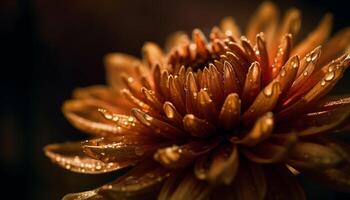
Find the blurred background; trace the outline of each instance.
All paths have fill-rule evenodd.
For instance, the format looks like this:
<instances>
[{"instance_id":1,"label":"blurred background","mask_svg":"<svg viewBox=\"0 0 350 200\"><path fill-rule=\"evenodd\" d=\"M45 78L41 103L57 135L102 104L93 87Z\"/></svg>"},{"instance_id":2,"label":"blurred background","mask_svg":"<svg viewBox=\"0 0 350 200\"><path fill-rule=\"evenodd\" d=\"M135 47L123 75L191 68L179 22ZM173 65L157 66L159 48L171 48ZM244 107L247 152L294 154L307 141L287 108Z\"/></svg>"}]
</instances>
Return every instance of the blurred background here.
<instances>
[{"instance_id":1,"label":"blurred background","mask_svg":"<svg viewBox=\"0 0 350 200\"><path fill-rule=\"evenodd\" d=\"M73 88L105 83L102 59L107 52L122 52L138 56L144 41L154 41L163 45L167 36L174 31L181 30L189 31L198 27L208 33L212 26L218 23L221 18L230 15L234 16L240 26L244 27L253 12L260 2L251 0L239 1L230 0L172 1L94 0L0 0L0 11L1 65L0 74L2 83L0 87L1 94L0 125L1 198L10 193L16 199L59 199L65 194L94 188L108 181L112 180L122 172L118 172L105 175L85 175L73 173L60 168L50 162L44 155L42 149L45 144L82 139L84 135L72 127L63 117L60 108L65 99L69 99ZM303 16L302 33L299 38L303 36L315 26L324 13L331 11L334 15L334 31L348 26L350 17L346 1L335 0L329 1L323 0L287 1L279 0L275 2L283 11L293 6L301 9ZM310 199L350 199L350 195L334 192L300 176L303 185ZM350 77L348 72L336 89L336 93L349 92Z\"/></svg>"}]
</instances>

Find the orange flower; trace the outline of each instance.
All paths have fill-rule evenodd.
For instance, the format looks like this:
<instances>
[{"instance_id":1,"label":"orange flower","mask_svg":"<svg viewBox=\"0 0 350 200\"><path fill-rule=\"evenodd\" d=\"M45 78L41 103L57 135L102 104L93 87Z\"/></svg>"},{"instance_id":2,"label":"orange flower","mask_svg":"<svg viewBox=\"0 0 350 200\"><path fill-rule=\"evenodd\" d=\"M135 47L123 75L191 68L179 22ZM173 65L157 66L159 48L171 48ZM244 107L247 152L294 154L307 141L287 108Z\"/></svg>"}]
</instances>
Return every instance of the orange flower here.
<instances>
[{"instance_id":1,"label":"orange flower","mask_svg":"<svg viewBox=\"0 0 350 200\"><path fill-rule=\"evenodd\" d=\"M349 50L350 28L343 30L327 41L331 28L331 15L326 15L315 30L295 46L292 41L298 33L301 24L300 13L297 9L290 9L279 23L277 9L270 3L263 3L248 25L243 37L232 18L225 18L218 27L212 29L208 43L200 30L194 30L191 41L186 34L180 32L173 35L167 45L169 50L165 53L154 43L145 43L142 60L119 53L107 55L106 60L108 86L95 86L74 90L73 99L64 103L63 111L68 120L77 128L92 135L92 140L49 145L45 147L45 153L54 162L74 172L93 174L108 172L129 166L136 166L127 173L111 183L91 191L66 195L64 199L168 199L298 199L305 199L303 191L294 178L293 173L303 173L338 190L350 192L350 153L348 145L328 137L330 133L349 129L350 96L325 96L342 76L350 62Z\"/></svg>"}]
</instances>

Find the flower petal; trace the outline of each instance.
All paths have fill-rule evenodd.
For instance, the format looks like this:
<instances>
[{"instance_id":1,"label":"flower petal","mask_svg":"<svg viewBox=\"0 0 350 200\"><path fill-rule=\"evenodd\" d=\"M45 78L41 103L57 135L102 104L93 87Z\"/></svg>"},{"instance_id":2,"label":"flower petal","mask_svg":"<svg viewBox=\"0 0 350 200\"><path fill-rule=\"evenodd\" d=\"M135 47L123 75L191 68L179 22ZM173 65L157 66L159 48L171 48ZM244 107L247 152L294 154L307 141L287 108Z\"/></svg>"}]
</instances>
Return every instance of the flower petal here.
<instances>
[{"instance_id":1,"label":"flower petal","mask_svg":"<svg viewBox=\"0 0 350 200\"><path fill-rule=\"evenodd\" d=\"M106 138L102 138L87 140L82 143L82 147L85 153L90 156L96 159L100 160L104 162L118 162L133 161L137 161L146 156L151 154L157 149L165 146L169 144L150 137L146 137L141 135L124 135L122 136L117 136Z\"/></svg>"},{"instance_id":2,"label":"flower petal","mask_svg":"<svg viewBox=\"0 0 350 200\"><path fill-rule=\"evenodd\" d=\"M73 193L65 195L62 199L63 200L94 200L104 200L103 196L100 196L97 192L96 190L90 190L92 191L88 191L77 193Z\"/></svg>"},{"instance_id":3,"label":"flower petal","mask_svg":"<svg viewBox=\"0 0 350 200\"><path fill-rule=\"evenodd\" d=\"M242 148L242 153L250 160L254 162L261 163L274 163L279 162L286 159L288 154L290 150L296 142L297 141L297 137L296 133L290 132L292 133L280 134L272 134L269 138L262 142L252 148Z\"/></svg>"},{"instance_id":4,"label":"flower petal","mask_svg":"<svg viewBox=\"0 0 350 200\"><path fill-rule=\"evenodd\" d=\"M227 96L225 101L224 104L223 104L220 112L218 121L221 126L227 130L229 130L235 127L239 122L240 115L241 111L241 102L238 95L236 93L232 93Z\"/></svg>"},{"instance_id":5,"label":"flower petal","mask_svg":"<svg viewBox=\"0 0 350 200\"><path fill-rule=\"evenodd\" d=\"M122 80L120 74L125 73L131 75L135 73L135 70L136 66L140 65L141 61L135 57L126 54L120 53L110 53L112 54L107 54L104 59L104 61L107 73L107 81L109 85L118 90L123 86Z\"/></svg>"},{"instance_id":6,"label":"flower petal","mask_svg":"<svg viewBox=\"0 0 350 200\"><path fill-rule=\"evenodd\" d=\"M112 162L106 163L99 160L92 159L84 154L80 142L66 142L68 143L56 144L52 144L45 146L44 151L45 153L51 160L53 162L64 168L75 172L89 174L96 174L105 173L123 168L134 164L134 162L117 162L119 163Z\"/></svg>"},{"instance_id":7,"label":"flower petal","mask_svg":"<svg viewBox=\"0 0 350 200\"><path fill-rule=\"evenodd\" d=\"M265 196L267 188L264 172L260 165L243 159L240 164L237 174L233 183L229 186L222 186L213 191L213 200L233 200L231 199L240 200L263 200Z\"/></svg>"},{"instance_id":8,"label":"flower petal","mask_svg":"<svg viewBox=\"0 0 350 200\"><path fill-rule=\"evenodd\" d=\"M169 173L168 171L157 163L152 161L143 161L127 173L121 177L114 181L109 184L105 185L98 189L98 194L102 196L107 199L150 199L155 199L156 194L160 187L161 182L168 177Z\"/></svg>"},{"instance_id":9,"label":"flower petal","mask_svg":"<svg viewBox=\"0 0 350 200\"><path fill-rule=\"evenodd\" d=\"M254 41L256 36L259 32L267 32L271 31L272 28L275 28L277 22L278 16L277 18L278 12L278 11L274 4L270 2L263 2L250 20L246 29L246 33L247 37L250 41ZM270 33L268 34L272 34L274 33Z\"/></svg>"},{"instance_id":10,"label":"flower petal","mask_svg":"<svg viewBox=\"0 0 350 200\"><path fill-rule=\"evenodd\" d=\"M210 141L204 140L200 140L196 141L196 140L190 142L179 146L175 145L168 147L163 148L158 150L154 155L154 159L161 163L164 166L170 168L181 168L186 166L191 163L194 159L201 155L206 153L211 150L219 143L219 139L215 139Z\"/></svg>"},{"instance_id":11,"label":"flower petal","mask_svg":"<svg viewBox=\"0 0 350 200\"><path fill-rule=\"evenodd\" d=\"M242 99L243 107L246 108L251 105L251 104L257 96L259 94L261 87L261 71L260 64L257 62L253 62L249 68L245 81L242 94Z\"/></svg>"},{"instance_id":12,"label":"flower petal","mask_svg":"<svg viewBox=\"0 0 350 200\"><path fill-rule=\"evenodd\" d=\"M143 61L150 67L152 67L156 65L157 64L163 64L164 62L165 57L163 52L161 48L155 43L151 42L146 42L143 47L142 49L143 57Z\"/></svg>"},{"instance_id":13,"label":"flower petal","mask_svg":"<svg viewBox=\"0 0 350 200\"><path fill-rule=\"evenodd\" d=\"M306 197L303 190L299 184L298 183L294 176L285 166L281 165L269 165L264 168L265 173L268 178L266 179L267 183L267 194L265 198L265 199L270 200L284 199L293 200L306 200Z\"/></svg>"},{"instance_id":14,"label":"flower petal","mask_svg":"<svg viewBox=\"0 0 350 200\"><path fill-rule=\"evenodd\" d=\"M124 133L132 131L131 129L127 128L122 128L118 124L123 120L118 121L114 121L107 120L100 114L98 110L101 109L107 110L113 113L118 113L119 109L104 102L96 99L79 99L77 100L72 100L66 101L62 107L63 112L65 116L70 122L74 126L79 129L90 134L98 136L105 136ZM120 115L120 117L128 119L128 116Z\"/></svg>"},{"instance_id":15,"label":"flower petal","mask_svg":"<svg viewBox=\"0 0 350 200\"><path fill-rule=\"evenodd\" d=\"M237 146L233 144L228 144L220 147L214 152L211 154L205 155L197 160L195 166L194 170L197 178L201 180L206 180L212 183L219 184L224 184L229 185L234 179L236 175L237 169L239 165L239 158Z\"/></svg>"},{"instance_id":16,"label":"flower petal","mask_svg":"<svg viewBox=\"0 0 350 200\"><path fill-rule=\"evenodd\" d=\"M234 137L231 140L232 142L246 146L254 146L261 142L269 137L273 130L274 124L273 113L269 112L257 119L252 129L241 139Z\"/></svg>"},{"instance_id":17,"label":"flower petal","mask_svg":"<svg viewBox=\"0 0 350 200\"><path fill-rule=\"evenodd\" d=\"M331 14L326 14L318 25L313 32L309 33L309 35L293 49L291 55L299 55L299 57L304 57L304 56L318 45L322 44L328 37L331 31L332 25L332 20L333 18Z\"/></svg>"},{"instance_id":18,"label":"flower petal","mask_svg":"<svg viewBox=\"0 0 350 200\"><path fill-rule=\"evenodd\" d=\"M197 117L192 114L187 114L183 119L183 125L186 131L188 131L192 136L199 137L207 137L214 133L215 133L215 126L205 120L197 118Z\"/></svg>"},{"instance_id":19,"label":"flower petal","mask_svg":"<svg viewBox=\"0 0 350 200\"><path fill-rule=\"evenodd\" d=\"M222 30L227 36L231 36L232 35L234 39L238 39L241 35L241 32L239 27L236 23L234 19L231 17L226 17L222 19L220 23L220 27Z\"/></svg>"},{"instance_id":20,"label":"flower petal","mask_svg":"<svg viewBox=\"0 0 350 200\"><path fill-rule=\"evenodd\" d=\"M291 150L288 157L288 164L295 168L299 170L304 169L321 170L331 168L339 164L343 160L342 156L330 147L321 144L310 142L305 141L305 142L298 141Z\"/></svg>"},{"instance_id":21,"label":"flower petal","mask_svg":"<svg viewBox=\"0 0 350 200\"><path fill-rule=\"evenodd\" d=\"M158 199L161 200L173 200L184 199L199 200L203 200L207 199L210 193L211 189L211 185L206 182L197 179L194 175L192 171L193 170L187 170L187 172L175 173L165 182L161 191ZM180 174L184 173L184 175Z\"/></svg>"}]
</instances>

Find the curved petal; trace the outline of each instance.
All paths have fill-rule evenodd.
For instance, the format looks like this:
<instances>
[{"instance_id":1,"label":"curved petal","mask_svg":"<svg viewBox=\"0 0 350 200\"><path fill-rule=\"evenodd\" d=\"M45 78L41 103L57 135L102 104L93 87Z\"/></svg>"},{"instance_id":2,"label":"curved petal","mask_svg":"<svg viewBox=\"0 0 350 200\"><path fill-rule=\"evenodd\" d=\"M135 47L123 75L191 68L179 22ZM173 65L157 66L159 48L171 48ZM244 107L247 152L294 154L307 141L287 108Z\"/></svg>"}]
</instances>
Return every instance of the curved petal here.
<instances>
[{"instance_id":1,"label":"curved petal","mask_svg":"<svg viewBox=\"0 0 350 200\"><path fill-rule=\"evenodd\" d=\"M158 191L163 180L169 176L169 172L159 164L150 160L141 162L135 167L123 176L119 178L115 181L109 184L105 185L98 189L98 194L108 199L126 199L130 200L133 199L137 200L142 199L154 199Z\"/></svg>"},{"instance_id":2,"label":"curved petal","mask_svg":"<svg viewBox=\"0 0 350 200\"><path fill-rule=\"evenodd\" d=\"M132 103L131 105L125 98L122 98L122 94L111 87L106 86L102 85L94 85L87 87L74 89L72 96L76 99L94 99L105 102L105 103L115 107L118 109L118 113L123 114L129 114L132 107Z\"/></svg>"},{"instance_id":3,"label":"curved petal","mask_svg":"<svg viewBox=\"0 0 350 200\"><path fill-rule=\"evenodd\" d=\"M250 160L254 162L261 163L275 163L283 160L286 159L288 154L290 150L297 141L297 134L292 132L293 133L279 134L272 134L269 138L262 142L252 148L242 148L242 153Z\"/></svg>"},{"instance_id":4,"label":"curved petal","mask_svg":"<svg viewBox=\"0 0 350 200\"><path fill-rule=\"evenodd\" d=\"M298 183L294 176L285 166L281 165L273 165L269 166L266 166L264 169L267 179L266 178L267 184L267 191L266 198L264 199L271 200L306 200L306 197L303 190L299 184Z\"/></svg>"},{"instance_id":5,"label":"curved petal","mask_svg":"<svg viewBox=\"0 0 350 200\"><path fill-rule=\"evenodd\" d=\"M241 139L234 137L231 140L232 142L246 146L254 146L259 143L268 138L272 132L273 130L274 125L274 121L272 112L269 112L259 118L258 119L255 123L252 129Z\"/></svg>"},{"instance_id":6,"label":"curved petal","mask_svg":"<svg viewBox=\"0 0 350 200\"><path fill-rule=\"evenodd\" d=\"M90 190L92 191L88 191L77 193L73 193L65 195L62 199L63 200L78 200L76 199L83 200L104 200L103 196L101 196L94 190Z\"/></svg>"},{"instance_id":7,"label":"curved petal","mask_svg":"<svg viewBox=\"0 0 350 200\"><path fill-rule=\"evenodd\" d=\"M229 185L234 179L236 175L237 169L239 165L239 158L237 146L233 144L228 144L220 147L214 152L212 154L206 155L196 161L195 167L194 172L195 170L196 177L202 180L206 180L212 183L223 184Z\"/></svg>"},{"instance_id":8,"label":"curved petal","mask_svg":"<svg viewBox=\"0 0 350 200\"><path fill-rule=\"evenodd\" d=\"M187 172L176 173L174 172L170 178L165 182L163 186L158 199L161 200L173 200L184 199L199 200L203 200L207 199L209 195L211 190L212 190L211 185L203 181L197 179L194 175L192 171L193 170L187 170Z\"/></svg>"},{"instance_id":9,"label":"curved petal","mask_svg":"<svg viewBox=\"0 0 350 200\"><path fill-rule=\"evenodd\" d=\"M104 59L104 63L106 68L107 76L107 81L109 85L118 90L122 88L123 84L121 77L121 74L125 73L131 75L135 73L135 67L141 65L141 61L137 58L133 56L121 53L110 53L112 54L107 54Z\"/></svg>"},{"instance_id":10,"label":"curved petal","mask_svg":"<svg viewBox=\"0 0 350 200\"><path fill-rule=\"evenodd\" d=\"M335 150L328 146L317 143L305 141L305 142L298 141L291 150L288 157L287 163L293 167L297 169L303 169L321 170L331 168L338 165L343 160L342 155Z\"/></svg>"},{"instance_id":11,"label":"curved petal","mask_svg":"<svg viewBox=\"0 0 350 200\"><path fill-rule=\"evenodd\" d=\"M180 146L174 145L170 147L166 147L157 151L154 156L154 159L161 163L164 166L170 168L181 168L186 166L191 163L194 159L201 155L206 153L213 149L219 142L219 140L217 139L210 140L212 141L202 140L194 141L184 144Z\"/></svg>"},{"instance_id":12,"label":"curved petal","mask_svg":"<svg viewBox=\"0 0 350 200\"><path fill-rule=\"evenodd\" d=\"M90 134L98 136L111 136L115 134L129 133L135 130L139 130L140 124L138 123L128 121L130 117L123 115L116 115L113 119L109 120L103 117L99 111L100 110L107 110L113 113L118 113L119 110L114 107L109 105L102 101L95 99L80 99L76 100L70 100L65 102L62 107L63 112L65 116L72 125L81 130ZM125 126L124 122L128 122L127 126Z\"/></svg>"},{"instance_id":13,"label":"curved petal","mask_svg":"<svg viewBox=\"0 0 350 200\"><path fill-rule=\"evenodd\" d=\"M185 32L181 31L177 31L169 35L166 40L165 45L166 48L165 48L168 52L172 50L172 49L181 45L187 44L191 42L190 41L189 37Z\"/></svg>"},{"instance_id":14,"label":"curved petal","mask_svg":"<svg viewBox=\"0 0 350 200\"><path fill-rule=\"evenodd\" d=\"M159 148L169 145L168 143L162 142L153 138L147 137L140 135L124 135L122 136L117 136L105 138L101 138L88 140L82 142L82 147L84 152L88 155L96 159L101 160L104 162L118 162L133 161L137 161L149 155Z\"/></svg>"},{"instance_id":15,"label":"curved petal","mask_svg":"<svg viewBox=\"0 0 350 200\"><path fill-rule=\"evenodd\" d=\"M216 188L213 193L213 200L231 200L233 199L238 200L263 200L267 191L267 187L265 175L262 167L258 164L253 163L249 161L242 160L239 167L236 178L233 183L229 186L223 186Z\"/></svg>"},{"instance_id":16,"label":"curved petal","mask_svg":"<svg viewBox=\"0 0 350 200\"><path fill-rule=\"evenodd\" d=\"M92 159L84 154L80 142L66 142L68 143L56 144L52 144L45 146L44 151L46 155L51 159L51 161L57 164L62 167L75 172L89 174L96 174L105 173L123 168L134 164L134 162L117 162L119 163L112 162L106 163L99 160Z\"/></svg>"}]
</instances>

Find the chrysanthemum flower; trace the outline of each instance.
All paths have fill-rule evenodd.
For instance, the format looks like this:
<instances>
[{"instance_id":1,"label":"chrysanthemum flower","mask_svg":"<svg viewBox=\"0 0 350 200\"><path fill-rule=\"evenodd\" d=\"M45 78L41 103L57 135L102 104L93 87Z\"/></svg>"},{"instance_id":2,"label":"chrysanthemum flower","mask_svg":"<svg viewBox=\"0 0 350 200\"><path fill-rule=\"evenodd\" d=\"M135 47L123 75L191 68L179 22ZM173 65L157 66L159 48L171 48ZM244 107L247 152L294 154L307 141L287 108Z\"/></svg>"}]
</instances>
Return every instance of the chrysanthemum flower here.
<instances>
[{"instance_id":1,"label":"chrysanthemum flower","mask_svg":"<svg viewBox=\"0 0 350 200\"><path fill-rule=\"evenodd\" d=\"M295 44L301 21L300 12L296 9L290 9L279 22L278 11L272 3L263 3L247 26L245 34L241 33L232 18L225 18L219 26L212 29L208 43L201 30L194 29L191 40L185 33L176 33L168 40L166 53L154 43L145 43L142 60L120 53L107 55L105 60L107 71L108 86L95 86L74 90L73 99L64 103L63 111L68 120L77 128L93 136L87 141L48 145L44 152L55 163L75 172L93 174L108 172L133 165L131 170L113 182L91 191L66 195L64 199L252 199L305 199L303 191L295 179L295 173L301 173L341 191L350 191L350 155L349 146L329 137L332 133L349 129L350 96L325 96L342 76L350 61L349 51L350 29L342 30L329 40L332 16L327 14L315 29L306 38Z\"/></svg>"}]
</instances>

